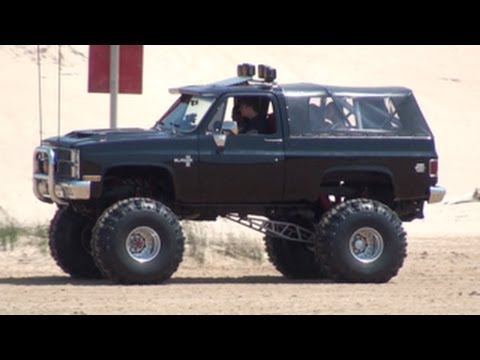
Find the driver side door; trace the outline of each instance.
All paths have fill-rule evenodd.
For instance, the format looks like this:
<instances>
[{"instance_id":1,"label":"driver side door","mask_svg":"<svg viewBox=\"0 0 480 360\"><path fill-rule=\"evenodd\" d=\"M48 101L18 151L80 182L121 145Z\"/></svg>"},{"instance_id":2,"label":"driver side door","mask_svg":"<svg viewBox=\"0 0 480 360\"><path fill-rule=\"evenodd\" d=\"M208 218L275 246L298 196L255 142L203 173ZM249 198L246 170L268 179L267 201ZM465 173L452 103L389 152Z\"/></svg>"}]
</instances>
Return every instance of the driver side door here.
<instances>
[{"instance_id":1,"label":"driver side door","mask_svg":"<svg viewBox=\"0 0 480 360\"><path fill-rule=\"evenodd\" d=\"M219 103L206 129L199 136L199 168L200 186L205 203L246 204L254 204L281 201L283 196L285 177L285 155L283 137L278 114L278 106L274 97L270 95L262 95L269 104L269 109L275 118L276 125L270 134L249 134L227 135L224 148L219 147L215 141L214 136L220 132L223 122L232 121L232 116L235 100L235 96L225 96Z\"/></svg>"}]
</instances>

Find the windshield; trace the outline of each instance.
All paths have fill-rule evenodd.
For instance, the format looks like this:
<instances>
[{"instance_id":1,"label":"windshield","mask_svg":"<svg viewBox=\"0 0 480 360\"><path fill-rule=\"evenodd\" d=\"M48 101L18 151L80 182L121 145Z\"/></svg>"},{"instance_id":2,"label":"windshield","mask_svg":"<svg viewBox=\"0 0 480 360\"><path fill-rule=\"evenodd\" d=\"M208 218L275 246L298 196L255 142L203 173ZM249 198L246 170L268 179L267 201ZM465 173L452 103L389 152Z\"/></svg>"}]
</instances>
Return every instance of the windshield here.
<instances>
[{"instance_id":1,"label":"windshield","mask_svg":"<svg viewBox=\"0 0 480 360\"><path fill-rule=\"evenodd\" d=\"M170 108L162 118L156 123L154 128L161 130L169 130L173 132L179 131L184 132L188 132L194 130L199 124L215 100L215 98L186 95L182 95Z\"/></svg>"}]
</instances>

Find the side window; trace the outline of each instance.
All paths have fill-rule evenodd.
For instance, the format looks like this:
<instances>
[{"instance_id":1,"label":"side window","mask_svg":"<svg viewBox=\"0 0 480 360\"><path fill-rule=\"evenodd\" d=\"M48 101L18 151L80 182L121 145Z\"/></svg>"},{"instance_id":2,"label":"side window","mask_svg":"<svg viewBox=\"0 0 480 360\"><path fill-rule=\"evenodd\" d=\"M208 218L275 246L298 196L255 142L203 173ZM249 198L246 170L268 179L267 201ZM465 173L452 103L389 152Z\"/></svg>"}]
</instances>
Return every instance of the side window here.
<instances>
[{"instance_id":1,"label":"side window","mask_svg":"<svg viewBox=\"0 0 480 360\"><path fill-rule=\"evenodd\" d=\"M327 102L332 105L326 105L333 110L328 115L333 114L331 116L332 126L332 130L340 130L353 129L358 128L358 113L356 110L353 99L348 97L337 97L333 98L328 98Z\"/></svg>"},{"instance_id":2,"label":"side window","mask_svg":"<svg viewBox=\"0 0 480 360\"><path fill-rule=\"evenodd\" d=\"M268 101L268 109L266 118L268 126L268 134L275 134L277 133L279 128L278 121L274 108L272 101Z\"/></svg>"},{"instance_id":3,"label":"side window","mask_svg":"<svg viewBox=\"0 0 480 360\"><path fill-rule=\"evenodd\" d=\"M402 130L403 126L392 98L388 97L335 97L333 101L343 109L343 113L345 120L346 129L355 132L371 133L373 134L395 132Z\"/></svg>"},{"instance_id":4,"label":"side window","mask_svg":"<svg viewBox=\"0 0 480 360\"><path fill-rule=\"evenodd\" d=\"M320 96L318 97L295 97L287 98L290 132L292 136L312 136L336 133L361 133L365 135L375 135L381 133L401 132L404 127L397 109L398 105L393 98L382 97Z\"/></svg>"},{"instance_id":5,"label":"side window","mask_svg":"<svg viewBox=\"0 0 480 360\"><path fill-rule=\"evenodd\" d=\"M385 130L402 130L402 125L398 113L391 98L362 98L357 100L362 119L362 129Z\"/></svg>"},{"instance_id":6,"label":"side window","mask_svg":"<svg viewBox=\"0 0 480 360\"><path fill-rule=\"evenodd\" d=\"M223 122L228 121L236 121L240 135L268 135L276 133L278 127L273 104L269 96L230 96L217 106L217 110L207 128L207 131L212 133L221 131Z\"/></svg>"}]
</instances>

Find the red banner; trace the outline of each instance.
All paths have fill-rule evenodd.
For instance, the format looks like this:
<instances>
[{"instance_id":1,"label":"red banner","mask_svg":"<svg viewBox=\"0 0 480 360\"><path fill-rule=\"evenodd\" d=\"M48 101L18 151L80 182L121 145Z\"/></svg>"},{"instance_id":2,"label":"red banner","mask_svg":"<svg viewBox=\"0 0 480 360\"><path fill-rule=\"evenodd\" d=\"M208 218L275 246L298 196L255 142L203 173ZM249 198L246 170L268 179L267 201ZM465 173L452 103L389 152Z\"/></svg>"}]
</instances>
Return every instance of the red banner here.
<instances>
[{"instance_id":1,"label":"red banner","mask_svg":"<svg viewBox=\"0 0 480 360\"><path fill-rule=\"evenodd\" d=\"M136 94L142 94L143 59L143 45L120 45L119 66L119 93ZM110 45L90 45L89 52L89 65L88 92L95 93L110 93Z\"/></svg>"}]
</instances>

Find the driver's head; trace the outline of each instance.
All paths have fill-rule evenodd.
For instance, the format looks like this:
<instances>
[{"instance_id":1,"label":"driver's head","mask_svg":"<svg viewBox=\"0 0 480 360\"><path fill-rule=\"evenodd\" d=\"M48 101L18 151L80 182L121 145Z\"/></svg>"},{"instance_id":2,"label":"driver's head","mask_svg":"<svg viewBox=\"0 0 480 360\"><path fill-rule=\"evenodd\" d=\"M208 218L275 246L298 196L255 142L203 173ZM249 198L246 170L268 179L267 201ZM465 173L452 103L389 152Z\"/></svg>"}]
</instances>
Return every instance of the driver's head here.
<instances>
[{"instance_id":1,"label":"driver's head","mask_svg":"<svg viewBox=\"0 0 480 360\"><path fill-rule=\"evenodd\" d=\"M238 109L242 117L246 118L251 119L255 117L259 114L258 107L258 100L254 97L244 97L239 100L239 105Z\"/></svg>"}]
</instances>

